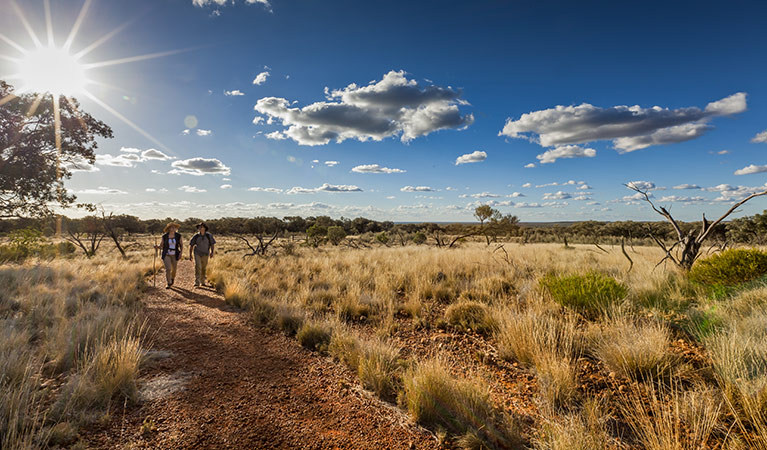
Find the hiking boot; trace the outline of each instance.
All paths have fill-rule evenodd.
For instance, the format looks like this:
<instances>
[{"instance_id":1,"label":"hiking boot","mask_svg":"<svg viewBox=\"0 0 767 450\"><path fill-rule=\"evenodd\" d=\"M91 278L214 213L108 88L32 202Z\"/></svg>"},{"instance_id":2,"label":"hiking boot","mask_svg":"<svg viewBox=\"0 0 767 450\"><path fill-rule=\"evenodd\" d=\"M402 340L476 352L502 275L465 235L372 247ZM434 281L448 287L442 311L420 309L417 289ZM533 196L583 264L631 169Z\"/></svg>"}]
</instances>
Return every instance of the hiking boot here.
<instances>
[{"instance_id":1,"label":"hiking boot","mask_svg":"<svg viewBox=\"0 0 767 450\"><path fill-rule=\"evenodd\" d=\"M170 289L171 288L171 284L167 284L166 287L166 289Z\"/></svg>"},{"instance_id":2,"label":"hiking boot","mask_svg":"<svg viewBox=\"0 0 767 450\"><path fill-rule=\"evenodd\" d=\"M194 286L195 288L199 288L200 286L200 284L199 283L195 283Z\"/></svg>"}]
</instances>

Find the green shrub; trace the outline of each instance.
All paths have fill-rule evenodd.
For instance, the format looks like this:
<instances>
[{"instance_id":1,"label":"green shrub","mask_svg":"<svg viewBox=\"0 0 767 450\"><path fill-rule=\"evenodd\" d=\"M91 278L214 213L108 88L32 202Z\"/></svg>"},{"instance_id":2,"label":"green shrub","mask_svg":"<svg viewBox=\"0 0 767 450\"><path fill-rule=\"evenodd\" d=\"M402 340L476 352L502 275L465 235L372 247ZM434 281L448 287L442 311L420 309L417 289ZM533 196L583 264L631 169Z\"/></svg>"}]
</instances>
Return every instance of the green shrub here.
<instances>
[{"instance_id":1,"label":"green shrub","mask_svg":"<svg viewBox=\"0 0 767 450\"><path fill-rule=\"evenodd\" d=\"M547 290L555 301L562 305L573 309L589 317L596 317L610 306L624 298L627 292L627 288L612 277L596 272L589 272L582 275L577 274L569 275L557 275L551 274L547 275L540 280L540 285Z\"/></svg>"},{"instance_id":2,"label":"green shrub","mask_svg":"<svg viewBox=\"0 0 767 450\"><path fill-rule=\"evenodd\" d=\"M483 334L489 334L496 329L496 322L492 316L487 306L481 303L473 301L462 301L449 306L445 313L446 321L451 325L460 330L473 330L478 333Z\"/></svg>"},{"instance_id":3,"label":"green shrub","mask_svg":"<svg viewBox=\"0 0 767 450\"><path fill-rule=\"evenodd\" d=\"M305 322L300 328L297 333L297 339L302 346L310 350L315 351L326 352L331 341L332 333L332 329L327 325L314 322Z\"/></svg>"},{"instance_id":4,"label":"green shrub","mask_svg":"<svg viewBox=\"0 0 767 450\"><path fill-rule=\"evenodd\" d=\"M503 413L493 407L488 390L474 381L455 379L439 362L431 361L420 364L406 374L404 381L404 400L408 410L416 422L433 430L444 430L450 437L459 438L459 444L465 447L471 442L475 448L513 448L520 441L518 431Z\"/></svg>"},{"instance_id":5,"label":"green shrub","mask_svg":"<svg viewBox=\"0 0 767 450\"><path fill-rule=\"evenodd\" d=\"M694 265L689 274L691 280L702 284L732 286L753 280L767 274L767 253L754 249L730 249L699 261Z\"/></svg>"}]
</instances>

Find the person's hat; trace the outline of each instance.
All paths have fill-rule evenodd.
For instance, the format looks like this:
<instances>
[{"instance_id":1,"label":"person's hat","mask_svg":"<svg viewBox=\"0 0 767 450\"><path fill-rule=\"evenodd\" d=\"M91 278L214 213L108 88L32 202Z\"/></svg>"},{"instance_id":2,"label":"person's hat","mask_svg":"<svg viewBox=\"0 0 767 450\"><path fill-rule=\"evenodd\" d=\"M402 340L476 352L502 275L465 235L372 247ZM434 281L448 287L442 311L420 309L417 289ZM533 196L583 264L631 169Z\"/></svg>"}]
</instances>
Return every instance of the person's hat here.
<instances>
[{"instance_id":1,"label":"person's hat","mask_svg":"<svg viewBox=\"0 0 767 450\"><path fill-rule=\"evenodd\" d=\"M209 227L203 222L202 222L198 224L197 223L196 228L204 227L206 232L209 231Z\"/></svg>"},{"instance_id":2,"label":"person's hat","mask_svg":"<svg viewBox=\"0 0 767 450\"><path fill-rule=\"evenodd\" d=\"M174 228L179 229L181 228L181 225L172 221L165 226L164 231L165 233L169 232L170 228L176 227Z\"/></svg>"}]
</instances>

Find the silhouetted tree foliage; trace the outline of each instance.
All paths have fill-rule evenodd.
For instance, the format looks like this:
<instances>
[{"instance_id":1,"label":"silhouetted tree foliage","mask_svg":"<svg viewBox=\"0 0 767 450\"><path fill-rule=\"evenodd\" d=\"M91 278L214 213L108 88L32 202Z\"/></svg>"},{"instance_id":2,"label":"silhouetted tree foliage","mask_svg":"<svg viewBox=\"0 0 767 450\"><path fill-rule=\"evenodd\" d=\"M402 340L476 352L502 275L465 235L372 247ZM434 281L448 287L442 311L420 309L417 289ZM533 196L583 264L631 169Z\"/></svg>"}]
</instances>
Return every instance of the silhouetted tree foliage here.
<instances>
[{"instance_id":1,"label":"silhouetted tree foliage","mask_svg":"<svg viewBox=\"0 0 767 450\"><path fill-rule=\"evenodd\" d=\"M25 217L36 217L51 215L54 203L66 208L74 203L77 197L63 189L63 182L71 177L71 167L94 163L98 137L112 138L112 131L109 126L80 110L80 104L74 99L60 98L61 150L60 155L56 147L53 97L45 94L39 102L36 94L30 93L16 96L12 86L0 79L0 99L6 102L0 106L0 218Z\"/></svg>"}]
</instances>

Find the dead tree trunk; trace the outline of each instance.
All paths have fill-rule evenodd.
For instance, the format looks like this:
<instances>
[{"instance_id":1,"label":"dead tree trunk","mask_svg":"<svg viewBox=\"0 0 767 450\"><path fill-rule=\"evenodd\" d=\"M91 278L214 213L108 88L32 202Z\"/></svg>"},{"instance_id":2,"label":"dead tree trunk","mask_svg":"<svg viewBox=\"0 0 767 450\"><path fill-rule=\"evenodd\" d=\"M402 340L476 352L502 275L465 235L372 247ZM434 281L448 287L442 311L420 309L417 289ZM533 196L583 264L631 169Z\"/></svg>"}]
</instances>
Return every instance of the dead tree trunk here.
<instances>
[{"instance_id":1,"label":"dead tree trunk","mask_svg":"<svg viewBox=\"0 0 767 450\"><path fill-rule=\"evenodd\" d=\"M651 200L646 190L642 190L630 183L625 186L639 193L643 196L645 201L649 203L653 210L670 222L677 236L677 241L670 247L666 246L661 240L651 235L654 241L664 250L666 254L659 264L669 259L685 272L690 270L698 257L703 243L721 222L738 208L753 198L760 196L767 195L767 190L760 192L754 193L735 204L720 217L713 222L709 222L703 213L702 227L698 232L691 230L686 234L683 233L678 223L664 207L657 208ZM678 247L676 254L672 252Z\"/></svg>"}]
</instances>

